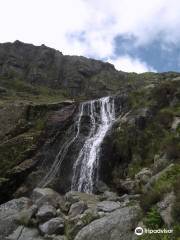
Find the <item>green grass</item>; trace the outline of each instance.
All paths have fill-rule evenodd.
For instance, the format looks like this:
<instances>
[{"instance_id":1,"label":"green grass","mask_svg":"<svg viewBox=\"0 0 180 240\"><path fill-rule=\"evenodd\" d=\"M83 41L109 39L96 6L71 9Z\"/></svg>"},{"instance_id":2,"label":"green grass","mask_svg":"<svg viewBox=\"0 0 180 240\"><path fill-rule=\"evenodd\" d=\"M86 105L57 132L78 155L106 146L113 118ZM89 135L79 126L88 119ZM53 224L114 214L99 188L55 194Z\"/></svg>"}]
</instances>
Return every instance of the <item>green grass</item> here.
<instances>
[{"instance_id":1,"label":"green grass","mask_svg":"<svg viewBox=\"0 0 180 240\"><path fill-rule=\"evenodd\" d=\"M180 164L175 164L161 176L159 178L151 187L151 188L149 191L142 195L141 202L141 206L144 210L146 212L154 205L161 200L162 200L165 194L170 192L173 191L174 186L176 183L180 175Z\"/></svg>"}]
</instances>

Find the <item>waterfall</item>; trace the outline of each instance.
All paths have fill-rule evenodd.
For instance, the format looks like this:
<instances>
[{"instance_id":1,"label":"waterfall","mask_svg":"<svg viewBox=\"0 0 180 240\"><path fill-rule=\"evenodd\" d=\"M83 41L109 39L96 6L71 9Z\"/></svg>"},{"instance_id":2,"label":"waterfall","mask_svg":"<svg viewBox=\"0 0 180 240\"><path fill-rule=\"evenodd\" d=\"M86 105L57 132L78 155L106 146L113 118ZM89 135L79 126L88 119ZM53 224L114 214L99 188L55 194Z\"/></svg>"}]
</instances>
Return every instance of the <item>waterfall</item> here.
<instances>
[{"instance_id":1,"label":"waterfall","mask_svg":"<svg viewBox=\"0 0 180 240\"><path fill-rule=\"evenodd\" d=\"M97 171L99 159L101 145L106 134L112 125L112 124L115 119L115 115L114 100L109 97L105 97L100 99L83 103L81 110L81 116L83 116L85 107L89 109L87 114L88 114L91 120L90 123L90 129L89 134L84 143L74 164L73 170L73 174L71 190L80 191L91 193L93 189L94 182L97 177ZM99 112L95 109L99 108Z\"/></svg>"},{"instance_id":2,"label":"waterfall","mask_svg":"<svg viewBox=\"0 0 180 240\"><path fill-rule=\"evenodd\" d=\"M94 182L97 180L98 168L101 146L103 140L115 119L115 113L114 102L113 98L108 97L104 97L99 99L85 102L81 103L79 108L79 112L76 120L73 126L75 132L73 131L69 138L63 143L50 169L46 175L42 180L39 185L41 187L45 187L49 185L55 178L60 173L61 167L62 162L66 159L68 151L70 153L72 145L74 144L78 150L77 153L76 159L73 159L74 164L73 169L73 174L71 186L71 190L90 193L93 191ZM84 137L84 126L88 130ZM88 118L90 121L84 123L84 118ZM79 142L81 142L81 147L79 143Z\"/></svg>"}]
</instances>

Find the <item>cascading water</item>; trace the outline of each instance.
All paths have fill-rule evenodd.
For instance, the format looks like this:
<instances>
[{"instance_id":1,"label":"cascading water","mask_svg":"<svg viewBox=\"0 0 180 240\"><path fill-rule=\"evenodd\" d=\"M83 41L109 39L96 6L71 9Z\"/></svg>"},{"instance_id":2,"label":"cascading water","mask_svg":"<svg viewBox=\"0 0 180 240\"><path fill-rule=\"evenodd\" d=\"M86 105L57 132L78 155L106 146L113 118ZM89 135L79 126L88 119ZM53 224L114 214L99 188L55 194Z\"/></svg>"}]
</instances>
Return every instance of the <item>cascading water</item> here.
<instances>
[{"instance_id":1,"label":"cascading water","mask_svg":"<svg viewBox=\"0 0 180 240\"><path fill-rule=\"evenodd\" d=\"M113 98L108 97L104 97L99 99L85 102L80 105L79 112L77 119L74 124L74 129L76 129L76 133L69 137L61 147L59 152L56 157L54 162L51 167L51 168L39 185L39 186L44 187L51 183L55 177L59 174L62 162L64 161L68 152L70 153L72 144L77 145L77 149L79 148L76 160L74 161L72 182L71 185L71 190L91 193L93 190L94 183L97 179L97 175L98 165L100 154L101 145L106 134L112 125L115 119L115 111L114 102ZM82 133L84 124L83 118L85 117L91 120L85 124L88 129L88 134L84 137ZM80 138L82 143L80 147L78 144Z\"/></svg>"},{"instance_id":2,"label":"cascading water","mask_svg":"<svg viewBox=\"0 0 180 240\"><path fill-rule=\"evenodd\" d=\"M109 97L105 97L100 99L88 102L82 104L82 110L81 116L83 116L83 112L86 106L89 108L88 114L91 120L90 132L88 136L85 141L83 146L79 153L78 157L74 165L73 172L73 176L71 189L73 190L86 192L91 193L93 190L94 181L96 177L97 173L98 163L101 145L106 134L115 119L115 115L114 100ZM96 110L96 108L99 108L99 114Z\"/></svg>"}]
</instances>

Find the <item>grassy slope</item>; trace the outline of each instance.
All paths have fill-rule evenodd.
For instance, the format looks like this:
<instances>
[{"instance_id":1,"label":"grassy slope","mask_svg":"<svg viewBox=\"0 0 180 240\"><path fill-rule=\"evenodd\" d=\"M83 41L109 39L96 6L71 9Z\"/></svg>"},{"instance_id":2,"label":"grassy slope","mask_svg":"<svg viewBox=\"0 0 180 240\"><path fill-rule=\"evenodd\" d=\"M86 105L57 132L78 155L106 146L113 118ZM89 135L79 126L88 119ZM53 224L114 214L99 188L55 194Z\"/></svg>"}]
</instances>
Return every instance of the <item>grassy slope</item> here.
<instances>
[{"instance_id":1,"label":"grassy slope","mask_svg":"<svg viewBox=\"0 0 180 240\"><path fill-rule=\"evenodd\" d=\"M160 179L152 186L151 190L142 195L141 201L141 205L144 210L144 220L149 228L153 228L168 227L163 225L162 220L156 208L156 203L162 200L167 193L174 191L176 198L173 209L174 228L175 232L174 236L162 235L158 236L153 234L149 239L175 239L179 236L180 228L179 222L180 218L179 203L180 205L180 123L174 130L172 127L174 121L180 118L180 78L176 76L175 77L169 76L165 77L159 76L158 82L155 82L155 86L152 85L153 80L150 85L142 86L131 92L129 100L131 107L131 115L136 117L143 108L151 112L151 116L145 120L145 125L141 128L131 122L126 121L116 128L113 138L114 140L113 144L120 158L125 160L131 158L130 162L126 170L127 177L134 178L136 173L138 173L142 168L147 167L151 169L155 174L161 171L171 163L175 164L168 172L162 175ZM114 171L114 183L118 182L118 179L122 174L118 167ZM165 155L166 161L155 168L154 163L157 160L162 159ZM151 74L145 74L146 79L151 78ZM140 239L146 239L145 236ZM128 156L130 152L132 155Z\"/></svg>"}]
</instances>

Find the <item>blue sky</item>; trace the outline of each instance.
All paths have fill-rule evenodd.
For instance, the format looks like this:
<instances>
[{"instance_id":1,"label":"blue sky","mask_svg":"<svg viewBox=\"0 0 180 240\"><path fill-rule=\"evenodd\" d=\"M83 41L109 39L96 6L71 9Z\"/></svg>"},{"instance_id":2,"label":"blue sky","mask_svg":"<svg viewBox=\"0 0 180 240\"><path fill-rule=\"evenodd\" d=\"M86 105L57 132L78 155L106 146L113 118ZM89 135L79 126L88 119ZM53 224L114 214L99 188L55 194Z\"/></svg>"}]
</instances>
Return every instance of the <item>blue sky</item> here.
<instances>
[{"instance_id":1,"label":"blue sky","mask_svg":"<svg viewBox=\"0 0 180 240\"><path fill-rule=\"evenodd\" d=\"M0 0L1 7L0 20L0 42L12 42L18 40L37 45L43 44L57 49L63 52L63 54L76 55L81 55L113 63L118 70L139 72L154 71L158 72L169 71L180 71L180 0L153 0L149 1L141 0L25 0Z\"/></svg>"}]
</instances>

